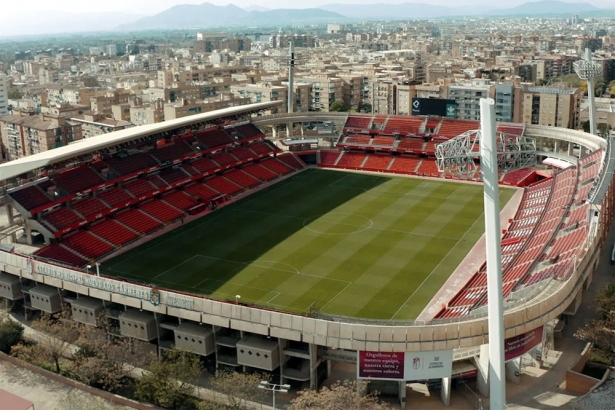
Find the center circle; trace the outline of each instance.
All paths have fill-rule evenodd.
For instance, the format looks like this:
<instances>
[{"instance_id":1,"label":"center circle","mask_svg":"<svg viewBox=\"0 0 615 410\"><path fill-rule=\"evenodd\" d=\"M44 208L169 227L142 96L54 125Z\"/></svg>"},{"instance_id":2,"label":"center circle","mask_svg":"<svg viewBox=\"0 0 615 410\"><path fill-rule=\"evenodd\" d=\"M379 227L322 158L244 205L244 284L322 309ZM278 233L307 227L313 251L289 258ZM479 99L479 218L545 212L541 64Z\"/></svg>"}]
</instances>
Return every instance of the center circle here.
<instances>
[{"instance_id":1,"label":"center circle","mask_svg":"<svg viewBox=\"0 0 615 410\"><path fill-rule=\"evenodd\" d=\"M329 213L319 217L306 218L303 223L304 228L314 233L332 235L345 235L363 232L369 229L373 226L373 222L370 218L360 215L352 213Z\"/></svg>"}]
</instances>

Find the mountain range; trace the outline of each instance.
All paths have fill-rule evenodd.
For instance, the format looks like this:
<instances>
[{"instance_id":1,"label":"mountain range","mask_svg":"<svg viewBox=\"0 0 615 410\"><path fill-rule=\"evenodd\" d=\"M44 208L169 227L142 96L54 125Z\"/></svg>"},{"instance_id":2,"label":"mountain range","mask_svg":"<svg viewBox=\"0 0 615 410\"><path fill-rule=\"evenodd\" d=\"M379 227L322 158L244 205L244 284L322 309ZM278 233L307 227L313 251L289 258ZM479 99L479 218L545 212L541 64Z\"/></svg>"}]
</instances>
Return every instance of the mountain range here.
<instances>
[{"instance_id":1,"label":"mountain range","mask_svg":"<svg viewBox=\"0 0 615 410\"><path fill-rule=\"evenodd\" d=\"M361 20L392 20L474 16L497 17L562 16L571 17L574 13L584 17L602 16L607 17L615 17L615 9L602 9L588 3L570 3L554 0L545 0L526 3L510 8L489 9L483 6L464 5L460 8L440 6L426 3L408 3L392 4L387 3L359 4L335 3L307 9L269 9L258 6L249 6L244 9L234 5L220 6L209 3L197 5L178 5L153 16L144 17L134 22L122 25L117 29L124 30L164 29L196 27L203 28L226 26L249 26L268 25L272 26L299 23L347 22Z\"/></svg>"},{"instance_id":2,"label":"mountain range","mask_svg":"<svg viewBox=\"0 0 615 410\"><path fill-rule=\"evenodd\" d=\"M483 6L463 4L459 7L451 7L439 6L426 3L413 3L409 2L397 4L382 3L366 4L349 4L335 3L323 5L317 8L295 9L270 9L256 5L241 8L232 4L220 6L209 3L177 5L151 16L143 16L120 13L97 13L75 14L55 12L47 12L29 13L26 25L23 19L7 14L0 14L0 36L77 32L94 32L116 30L127 31L138 30L195 28L200 29L234 26L282 26L292 24L326 23L330 22L345 23L368 20L401 20L455 17L569 17L577 13L581 17L615 17L615 3L612 9L599 8L589 3L569 3L553 0L544 0L525 3L514 7L504 8L490 8Z\"/></svg>"},{"instance_id":3,"label":"mountain range","mask_svg":"<svg viewBox=\"0 0 615 410\"><path fill-rule=\"evenodd\" d=\"M285 23L316 22L331 21L344 19L344 16L333 12L320 9L277 9L260 11L253 8L249 11L234 5L219 6L209 3L203 3L199 5L185 4L175 6L155 15L142 18L132 23L120 25L118 30L136 30L213 27L220 26L253 26Z\"/></svg>"}]
</instances>

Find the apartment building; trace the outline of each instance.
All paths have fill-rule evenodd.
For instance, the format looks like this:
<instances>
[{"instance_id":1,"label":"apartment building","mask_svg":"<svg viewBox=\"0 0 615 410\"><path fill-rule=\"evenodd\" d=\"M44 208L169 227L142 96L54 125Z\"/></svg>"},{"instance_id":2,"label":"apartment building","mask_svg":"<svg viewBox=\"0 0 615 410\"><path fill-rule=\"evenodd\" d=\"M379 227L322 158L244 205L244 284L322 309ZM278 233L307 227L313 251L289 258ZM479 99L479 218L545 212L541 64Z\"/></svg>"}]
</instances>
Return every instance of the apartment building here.
<instances>
[{"instance_id":1,"label":"apartment building","mask_svg":"<svg viewBox=\"0 0 615 410\"><path fill-rule=\"evenodd\" d=\"M343 81L342 98L345 103L352 109L357 111L361 108L362 100L363 75L355 74L351 74L339 74L336 76Z\"/></svg>"},{"instance_id":2,"label":"apartment building","mask_svg":"<svg viewBox=\"0 0 615 410\"><path fill-rule=\"evenodd\" d=\"M0 137L2 142L3 156L6 161L13 160L67 145L82 138L81 124L71 121L66 118L41 114L37 116L27 112L18 112L14 115L0 116Z\"/></svg>"},{"instance_id":3,"label":"apartment building","mask_svg":"<svg viewBox=\"0 0 615 410\"><path fill-rule=\"evenodd\" d=\"M9 112L8 105L8 97L9 87L8 76L0 71L0 115L7 115Z\"/></svg>"},{"instance_id":4,"label":"apartment building","mask_svg":"<svg viewBox=\"0 0 615 410\"><path fill-rule=\"evenodd\" d=\"M130 106L130 122L137 126L163 122L164 120L164 101L160 100L151 103L147 103L139 105Z\"/></svg>"},{"instance_id":5,"label":"apartment building","mask_svg":"<svg viewBox=\"0 0 615 410\"><path fill-rule=\"evenodd\" d=\"M287 100L287 87L280 85L275 85L269 82L262 82L255 84L234 84L230 86L230 91L235 97L242 98L247 98L254 103L260 102L283 101L284 104L271 109L271 114L287 112L287 108L286 104Z\"/></svg>"},{"instance_id":6,"label":"apartment building","mask_svg":"<svg viewBox=\"0 0 615 410\"><path fill-rule=\"evenodd\" d=\"M291 41L293 42L295 47L300 48L312 48L316 47L316 37L306 34L290 36L280 34L276 34L271 36L269 40L269 44L271 48L288 48Z\"/></svg>"},{"instance_id":7,"label":"apartment building","mask_svg":"<svg viewBox=\"0 0 615 410\"><path fill-rule=\"evenodd\" d=\"M612 129L615 129L615 98L596 98L596 116L597 124L604 124ZM584 98L581 105L580 118L579 120L581 125L589 121L589 103L586 97Z\"/></svg>"},{"instance_id":8,"label":"apartment building","mask_svg":"<svg viewBox=\"0 0 615 410\"><path fill-rule=\"evenodd\" d=\"M566 89L546 87L530 87L525 89L522 102L522 122L529 124L536 124L540 125L553 126L576 129L580 126L580 109L583 96L583 90L579 88L571 89Z\"/></svg>"},{"instance_id":9,"label":"apartment building","mask_svg":"<svg viewBox=\"0 0 615 410\"><path fill-rule=\"evenodd\" d=\"M448 86L448 98L456 101L457 107L457 118L465 120L480 120L480 99L485 98L493 98L495 94L495 86L488 81L480 80L475 80L471 82L459 84L452 84Z\"/></svg>"},{"instance_id":10,"label":"apartment building","mask_svg":"<svg viewBox=\"0 0 615 410\"><path fill-rule=\"evenodd\" d=\"M344 79L325 74L317 75L301 76L299 81L311 84L311 109L317 111L329 111L331 105L335 102L350 104L349 102L344 100Z\"/></svg>"},{"instance_id":11,"label":"apartment building","mask_svg":"<svg viewBox=\"0 0 615 410\"><path fill-rule=\"evenodd\" d=\"M88 138L128 128L134 126L128 121L122 121L107 117L106 114L87 111L82 114L70 117L70 121L81 124L82 134L82 138Z\"/></svg>"},{"instance_id":12,"label":"apartment building","mask_svg":"<svg viewBox=\"0 0 615 410\"><path fill-rule=\"evenodd\" d=\"M197 36L197 40L193 44L193 54L199 54L211 53L215 50L228 50L236 53L244 51L250 51L252 43L250 39L246 37L228 38L224 37L220 39L220 36L210 37L206 35L200 37L201 39Z\"/></svg>"},{"instance_id":13,"label":"apartment building","mask_svg":"<svg viewBox=\"0 0 615 410\"><path fill-rule=\"evenodd\" d=\"M166 121L193 115L231 107L243 105L251 103L251 99L247 97L235 97L233 94L201 101L187 100L181 100L174 103L168 103L164 104L164 120Z\"/></svg>"}]
</instances>

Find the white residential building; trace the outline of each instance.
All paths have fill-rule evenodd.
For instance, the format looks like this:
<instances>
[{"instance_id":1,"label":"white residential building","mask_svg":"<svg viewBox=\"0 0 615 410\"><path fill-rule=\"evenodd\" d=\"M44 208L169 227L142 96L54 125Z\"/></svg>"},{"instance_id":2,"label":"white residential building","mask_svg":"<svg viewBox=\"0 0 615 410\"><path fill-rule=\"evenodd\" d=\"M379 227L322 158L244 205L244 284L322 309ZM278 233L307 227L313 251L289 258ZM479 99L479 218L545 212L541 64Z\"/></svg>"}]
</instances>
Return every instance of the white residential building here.
<instances>
[{"instance_id":1,"label":"white residential building","mask_svg":"<svg viewBox=\"0 0 615 410\"><path fill-rule=\"evenodd\" d=\"M8 76L0 71L0 115L5 115L9 114L8 105L8 95L9 89Z\"/></svg>"}]
</instances>

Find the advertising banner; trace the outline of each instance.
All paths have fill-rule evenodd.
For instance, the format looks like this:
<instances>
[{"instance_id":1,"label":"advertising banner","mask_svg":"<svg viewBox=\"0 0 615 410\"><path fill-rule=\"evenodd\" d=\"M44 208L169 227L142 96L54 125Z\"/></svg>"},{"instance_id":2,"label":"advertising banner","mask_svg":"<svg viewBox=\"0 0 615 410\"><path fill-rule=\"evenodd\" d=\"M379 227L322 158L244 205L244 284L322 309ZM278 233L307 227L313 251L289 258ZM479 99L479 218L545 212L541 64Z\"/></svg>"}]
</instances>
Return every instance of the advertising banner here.
<instances>
[{"instance_id":1,"label":"advertising banner","mask_svg":"<svg viewBox=\"0 0 615 410\"><path fill-rule=\"evenodd\" d=\"M443 351L411 352L391 353L387 352L359 351L357 364L358 378L369 379L410 380L423 380L450 377L452 372L453 350L445 350Z\"/></svg>"},{"instance_id":2,"label":"advertising banner","mask_svg":"<svg viewBox=\"0 0 615 410\"><path fill-rule=\"evenodd\" d=\"M404 362L405 352L395 353L364 351L358 351L358 378L384 379L404 380Z\"/></svg>"},{"instance_id":3,"label":"advertising banner","mask_svg":"<svg viewBox=\"0 0 615 410\"><path fill-rule=\"evenodd\" d=\"M432 98L412 98L412 115L430 115L451 118L457 118L457 105L455 100Z\"/></svg>"},{"instance_id":4,"label":"advertising banner","mask_svg":"<svg viewBox=\"0 0 615 410\"><path fill-rule=\"evenodd\" d=\"M505 355L505 361L508 361L518 357L524 354L542 342L543 336L543 326L520 335L505 339L504 345Z\"/></svg>"}]
</instances>

